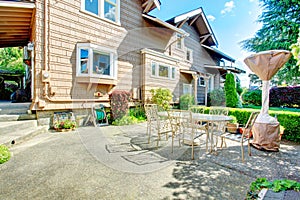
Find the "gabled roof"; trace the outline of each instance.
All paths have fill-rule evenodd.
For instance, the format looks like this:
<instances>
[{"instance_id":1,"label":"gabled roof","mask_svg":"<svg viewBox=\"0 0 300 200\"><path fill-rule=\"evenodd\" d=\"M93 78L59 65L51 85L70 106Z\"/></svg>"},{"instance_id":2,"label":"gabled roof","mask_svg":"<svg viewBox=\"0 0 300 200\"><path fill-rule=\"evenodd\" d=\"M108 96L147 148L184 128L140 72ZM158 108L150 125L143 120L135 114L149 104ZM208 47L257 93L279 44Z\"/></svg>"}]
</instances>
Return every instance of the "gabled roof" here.
<instances>
[{"instance_id":1,"label":"gabled roof","mask_svg":"<svg viewBox=\"0 0 300 200\"><path fill-rule=\"evenodd\" d=\"M214 34L212 30L204 12L202 8L200 6L200 8L190 11L180 15L174 17L166 21L169 23L175 25L179 28L183 26L187 22L189 26L193 26L198 30L200 37L200 43L209 46L215 46L219 45Z\"/></svg>"},{"instance_id":2,"label":"gabled roof","mask_svg":"<svg viewBox=\"0 0 300 200\"><path fill-rule=\"evenodd\" d=\"M159 9L160 9L161 2L159 1L161 0L142 0L142 3L143 13L147 13L156 8Z\"/></svg>"},{"instance_id":3,"label":"gabled roof","mask_svg":"<svg viewBox=\"0 0 300 200\"><path fill-rule=\"evenodd\" d=\"M160 25L171 30L180 34L184 36L184 37L189 35L188 33L183 30L172 25L160 19L150 15L146 14L142 14L142 15L145 19L150 20L150 21Z\"/></svg>"},{"instance_id":4,"label":"gabled roof","mask_svg":"<svg viewBox=\"0 0 300 200\"><path fill-rule=\"evenodd\" d=\"M208 50L212 53L216 55L216 56L220 58L224 58L226 60L231 62L235 62L235 59L229 56L217 49L212 47L207 46L202 44L201 46Z\"/></svg>"}]
</instances>

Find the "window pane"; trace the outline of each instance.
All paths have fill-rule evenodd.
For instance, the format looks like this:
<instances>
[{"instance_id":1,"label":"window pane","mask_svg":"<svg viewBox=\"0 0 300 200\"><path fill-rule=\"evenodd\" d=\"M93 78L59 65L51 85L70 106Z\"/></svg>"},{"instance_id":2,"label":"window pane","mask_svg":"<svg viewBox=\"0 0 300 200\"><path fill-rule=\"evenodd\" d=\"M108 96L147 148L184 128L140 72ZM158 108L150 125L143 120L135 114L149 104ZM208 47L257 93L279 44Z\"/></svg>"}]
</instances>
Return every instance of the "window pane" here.
<instances>
[{"instance_id":1,"label":"window pane","mask_svg":"<svg viewBox=\"0 0 300 200\"><path fill-rule=\"evenodd\" d=\"M116 6L106 1L105 0L104 7L104 17L113 21L116 21Z\"/></svg>"},{"instance_id":2,"label":"window pane","mask_svg":"<svg viewBox=\"0 0 300 200\"><path fill-rule=\"evenodd\" d=\"M159 76L163 77L167 77L168 79L169 75L169 68L166 66L159 65Z\"/></svg>"},{"instance_id":3,"label":"window pane","mask_svg":"<svg viewBox=\"0 0 300 200\"><path fill-rule=\"evenodd\" d=\"M86 10L95 14L98 15L98 0L85 0L85 10Z\"/></svg>"},{"instance_id":4,"label":"window pane","mask_svg":"<svg viewBox=\"0 0 300 200\"><path fill-rule=\"evenodd\" d=\"M86 74L88 73L88 64L87 66L88 60L88 49L80 49L80 72Z\"/></svg>"},{"instance_id":5,"label":"window pane","mask_svg":"<svg viewBox=\"0 0 300 200\"><path fill-rule=\"evenodd\" d=\"M190 51L188 49L186 53L188 54L186 54L186 58L189 62L190 60Z\"/></svg>"},{"instance_id":6,"label":"window pane","mask_svg":"<svg viewBox=\"0 0 300 200\"><path fill-rule=\"evenodd\" d=\"M172 79L175 79L175 69L176 68L172 67Z\"/></svg>"},{"instance_id":7,"label":"window pane","mask_svg":"<svg viewBox=\"0 0 300 200\"><path fill-rule=\"evenodd\" d=\"M152 76L156 76L156 63L152 62Z\"/></svg>"},{"instance_id":8,"label":"window pane","mask_svg":"<svg viewBox=\"0 0 300 200\"><path fill-rule=\"evenodd\" d=\"M110 75L110 54L106 54L102 53L94 52L93 57L93 73L96 74Z\"/></svg>"}]
</instances>

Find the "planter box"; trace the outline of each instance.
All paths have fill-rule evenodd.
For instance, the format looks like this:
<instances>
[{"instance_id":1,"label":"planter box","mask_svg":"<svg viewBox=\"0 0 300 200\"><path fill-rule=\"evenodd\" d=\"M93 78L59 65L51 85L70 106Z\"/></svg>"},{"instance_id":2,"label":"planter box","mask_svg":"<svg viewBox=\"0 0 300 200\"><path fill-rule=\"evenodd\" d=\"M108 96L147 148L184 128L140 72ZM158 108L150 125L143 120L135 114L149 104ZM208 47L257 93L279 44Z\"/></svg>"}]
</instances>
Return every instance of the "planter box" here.
<instances>
[{"instance_id":1,"label":"planter box","mask_svg":"<svg viewBox=\"0 0 300 200\"><path fill-rule=\"evenodd\" d=\"M228 123L227 126L227 132L233 133L237 133L238 125L238 123Z\"/></svg>"}]
</instances>

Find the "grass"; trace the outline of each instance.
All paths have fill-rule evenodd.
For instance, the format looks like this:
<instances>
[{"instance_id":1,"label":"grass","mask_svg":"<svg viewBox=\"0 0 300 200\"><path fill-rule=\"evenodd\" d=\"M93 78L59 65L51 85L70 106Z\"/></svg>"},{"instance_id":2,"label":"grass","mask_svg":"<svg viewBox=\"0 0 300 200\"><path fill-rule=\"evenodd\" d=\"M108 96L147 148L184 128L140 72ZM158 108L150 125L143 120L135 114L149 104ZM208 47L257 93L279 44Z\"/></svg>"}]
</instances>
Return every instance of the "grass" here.
<instances>
[{"instance_id":1,"label":"grass","mask_svg":"<svg viewBox=\"0 0 300 200\"><path fill-rule=\"evenodd\" d=\"M300 108L295 108L279 107L269 107L269 110L277 111L281 111L296 112L300 112ZM244 105L244 108L249 108L256 109L260 110L261 108L261 106L248 105Z\"/></svg>"}]
</instances>

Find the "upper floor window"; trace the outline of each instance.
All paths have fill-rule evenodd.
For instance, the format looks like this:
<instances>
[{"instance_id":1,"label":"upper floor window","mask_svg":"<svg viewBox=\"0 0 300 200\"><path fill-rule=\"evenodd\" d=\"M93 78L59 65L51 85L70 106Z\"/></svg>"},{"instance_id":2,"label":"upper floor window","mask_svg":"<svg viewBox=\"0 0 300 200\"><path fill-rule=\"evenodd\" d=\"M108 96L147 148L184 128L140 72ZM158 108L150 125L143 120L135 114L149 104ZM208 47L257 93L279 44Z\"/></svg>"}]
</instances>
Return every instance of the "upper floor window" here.
<instances>
[{"instance_id":1,"label":"upper floor window","mask_svg":"<svg viewBox=\"0 0 300 200\"><path fill-rule=\"evenodd\" d=\"M186 60L190 62L194 61L193 60L193 51L191 49L187 48L186 51Z\"/></svg>"},{"instance_id":2,"label":"upper floor window","mask_svg":"<svg viewBox=\"0 0 300 200\"><path fill-rule=\"evenodd\" d=\"M77 44L77 76L84 76L110 78L116 79L117 68L116 57L116 53L102 47L93 44L87 43L79 43L81 44Z\"/></svg>"},{"instance_id":3,"label":"upper floor window","mask_svg":"<svg viewBox=\"0 0 300 200\"><path fill-rule=\"evenodd\" d=\"M151 75L154 76L162 77L171 79L175 79L175 71L176 73L175 67L173 67L159 63L153 62L151 62Z\"/></svg>"},{"instance_id":4,"label":"upper floor window","mask_svg":"<svg viewBox=\"0 0 300 200\"><path fill-rule=\"evenodd\" d=\"M199 77L198 81L198 85L201 86L205 86L205 79L203 77Z\"/></svg>"},{"instance_id":5,"label":"upper floor window","mask_svg":"<svg viewBox=\"0 0 300 200\"><path fill-rule=\"evenodd\" d=\"M94 14L103 18L105 18L114 22L119 23L120 21L120 0L82 0L82 6L84 10Z\"/></svg>"},{"instance_id":6,"label":"upper floor window","mask_svg":"<svg viewBox=\"0 0 300 200\"><path fill-rule=\"evenodd\" d=\"M181 49L183 49L184 44L183 41L184 40L181 34L177 33L176 34L176 42L177 40L176 44L176 48Z\"/></svg>"}]
</instances>

